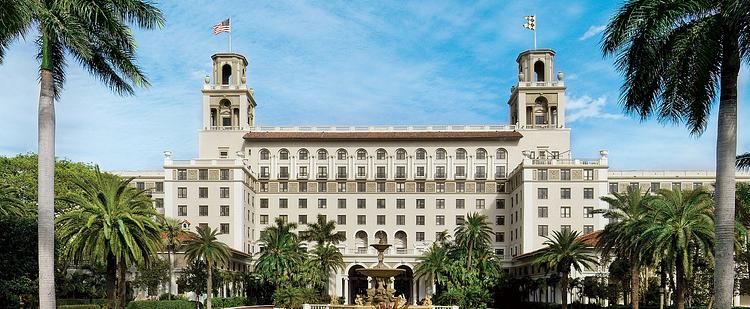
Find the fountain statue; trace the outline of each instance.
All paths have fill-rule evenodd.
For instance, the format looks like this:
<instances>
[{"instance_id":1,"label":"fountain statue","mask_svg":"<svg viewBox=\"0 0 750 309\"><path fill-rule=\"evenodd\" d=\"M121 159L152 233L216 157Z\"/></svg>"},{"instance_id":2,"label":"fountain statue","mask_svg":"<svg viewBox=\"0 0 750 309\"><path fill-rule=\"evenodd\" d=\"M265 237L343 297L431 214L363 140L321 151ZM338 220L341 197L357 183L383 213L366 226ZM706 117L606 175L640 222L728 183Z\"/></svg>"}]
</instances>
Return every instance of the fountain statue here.
<instances>
[{"instance_id":1,"label":"fountain statue","mask_svg":"<svg viewBox=\"0 0 750 309\"><path fill-rule=\"evenodd\" d=\"M385 239L381 238L380 243L370 245L378 251L378 264L373 267L356 270L361 274L371 278L372 285L367 291L367 304L377 309L395 309L408 308L408 305L403 297L398 298L394 296L395 290L389 286L392 282L391 278L401 274L406 270L391 268L384 263L384 251L392 246L385 243Z\"/></svg>"}]
</instances>

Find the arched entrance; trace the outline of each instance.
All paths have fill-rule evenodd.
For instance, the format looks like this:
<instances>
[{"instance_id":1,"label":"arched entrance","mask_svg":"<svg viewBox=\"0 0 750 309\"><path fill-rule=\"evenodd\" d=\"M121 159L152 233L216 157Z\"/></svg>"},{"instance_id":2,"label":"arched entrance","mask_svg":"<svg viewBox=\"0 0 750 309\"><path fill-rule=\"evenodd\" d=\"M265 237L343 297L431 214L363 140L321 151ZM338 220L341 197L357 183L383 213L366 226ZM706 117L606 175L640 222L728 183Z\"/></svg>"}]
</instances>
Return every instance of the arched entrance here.
<instances>
[{"instance_id":1,"label":"arched entrance","mask_svg":"<svg viewBox=\"0 0 750 309\"><path fill-rule=\"evenodd\" d=\"M396 268L406 270L402 273L394 278L394 288L396 291L395 296L403 295L407 299L407 303L413 303L412 295L413 277L413 272L411 268L405 265L401 265Z\"/></svg>"},{"instance_id":2,"label":"arched entrance","mask_svg":"<svg viewBox=\"0 0 750 309\"><path fill-rule=\"evenodd\" d=\"M363 269L364 267L360 265L354 265L349 269L348 274L349 291L348 300L349 304L354 304L357 295L362 295L366 296L367 292L368 284L367 277L356 271L359 269Z\"/></svg>"}]
</instances>

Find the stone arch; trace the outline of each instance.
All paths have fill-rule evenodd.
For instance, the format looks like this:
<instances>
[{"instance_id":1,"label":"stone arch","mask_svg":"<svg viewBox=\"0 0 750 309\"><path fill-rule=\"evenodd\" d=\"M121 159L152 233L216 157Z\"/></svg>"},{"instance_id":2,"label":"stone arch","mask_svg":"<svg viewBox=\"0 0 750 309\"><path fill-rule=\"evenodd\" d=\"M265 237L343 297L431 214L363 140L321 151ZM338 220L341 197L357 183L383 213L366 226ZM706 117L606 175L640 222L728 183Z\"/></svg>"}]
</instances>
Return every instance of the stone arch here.
<instances>
[{"instance_id":1,"label":"stone arch","mask_svg":"<svg viewBox=\"0 0 750 309\"><path fill-rule=\"evenodd\" d=\"M231 80L232 73L232 69L231 65L228 64L224 64L222 67L222 85L229 85Z\"/></svg>"},{"instance_id":2,"label":"stone arch","mask_svg":"<svg viewBox=\"0 0 750 309\"><path fill-rule=\"evenodd\" d=\"M337 158L336 156L337 161L338 160L346 160L348 153L346 149L340 148L336 151Z\"/></svg>"},{"instance_id":3,"label":"stone arch","mask_svg":"<svg viewBox=\"0 0 750 309\"><path fill-rule=\"evenodd\" d=\"M416 151L416 159L419 160L425 160L426 158L426 154L427 154L426 150L422 148L418 148Z\"/></svg>"},{"instance_id":4,"label":"stone arch","mask_svg":"<svg viewBox=\"0 0 750 309\"><path fill-rule=\"evenodd\" d=\"M290 153L288 149L284 148L283 148L281 149L280 149L278 154L280 160L289 160L289 155Z\"/></svg>"},{"instance_id":5,"label":"stone arch","mask_svg":"<svg viewBox=\"0 0 750 309\"><path fill-rule=\"evenodd\" d=\"M367 150L366 150L363 148L359 148L356 152L356 159L359 160L366 160L367 158Z\"/></svg>"},{"instance_id":6,"label":"stone arch","mask_svg":"<svg viewBox=\"0 0 750 309\"><path fill-rule=\"evenodd\" d=\"M321 148L317 150L316 154L316 158L319 160L326 160L328 156L328 154L327 150Z\"/></svg>"},{"instance_id":7,"label":"stone arch","mask_svg":"<svg viewBox=\"0 0 750 309\"><path fill-rule=\"evenodd\" d=\"M269 160L270 158L270 152L268 149L262 148L259 153L260 157L260 160Z\"/></svg>"},{"instance_id":8,"label":"stone arch","mask_svg":"<svg viewBox=\"0 0 750 309\"><path fill-rule=\"evenodd\" d=\"M534 80L537 81L545 81L545 63L541 60L537 60L534 64Z\"/></svg>"},{"instance_id":9,"label":"stone arch","mask_svg":"<svg viewBox=\"0 0 750 309\"><path fill-rule=\"evenodd\" d=\"M438 148L436 151L436 159L439 160L445 160L447 155L447 153L445 149L443 148Z\"/></svg>"},{"instance_id":10,"label":"stone arch","mask_svg":"<svg viewBox=\"0 0 750 309\"><path fill-rule=\"evenodd\" d=\"M356 264L351 266L347 272L348 281L349 287L348 295L347 299L349 304L354 304L357 295L367 295L368 282L367 277L363 275L358 272L359 269L364 269L365 267L359 264Z\"/></svg>"},{"instance_id":11,"label":"stone arch","mask_svg":"<svg viewBox=\"0 0 750 309\"><path fill-rule=\"evenodd\" d=\"M396 150L396 160L405 160L407 156L407 152L405 149L401 148L400 148Z\"/></svg>"},{"instance_id":12,"label":"stone arch","mask_svg":"<svg viewBox=\"0 0 750 309\"><path fill-rule=\"evenodd\" d=\"M369 243L368 236L367 232L360 230L355 233L355 237L354 239L355 243L354 245L357 252L358 253L363 253L361 254L367 253L367 248Z\"/></svg>"},{"instance_id":13,"label":"stone arch","mask_svg":"<svg viewBox=\"0 0 750 309\"><path fill-rule=\"evenodd\" d=\"M309 151L305 148L300 148L298 152L298 158L301 160L309 160ZM303 159L304 158L306 159Z\"/></svg>"},{"instance_id":14,"label":"stone arch","mask_svg":"<svg viewBox=\"0 0 750 309\"><path fill-rule=\"evenodd\" d=\"M396 250L397 253L402 254L406 254L408 249L408 238L407 233L401 230L398 230L394 235L394 246Z\"/></svg>"},{"instance_id":15,"label":"stone arch","mask_svg":"<svg viewBox=\"0 0 750 309\"><path fill-rule=\"evenodd\" d=\"M375 238L375 243L379 243L377 244L384 243L388 243L388 236L386 232L382 230L380 230L376 232L374 236Z\"/></svg>"},{"instance_id":16,"label":"stone arch","mask_svg":"<svg viewBox=\"0 0 750 309\"><path fill-rule=\"evenodd\" d=\"M394 288L396 291L394 295L397 296L403 295L406 299L408 303L413 303L412 294L412 290L414 278L413 267L403 264L396 267L397 269L401 269L405 271L395 277L394 278Z\"/></svg>"}]
</instances>

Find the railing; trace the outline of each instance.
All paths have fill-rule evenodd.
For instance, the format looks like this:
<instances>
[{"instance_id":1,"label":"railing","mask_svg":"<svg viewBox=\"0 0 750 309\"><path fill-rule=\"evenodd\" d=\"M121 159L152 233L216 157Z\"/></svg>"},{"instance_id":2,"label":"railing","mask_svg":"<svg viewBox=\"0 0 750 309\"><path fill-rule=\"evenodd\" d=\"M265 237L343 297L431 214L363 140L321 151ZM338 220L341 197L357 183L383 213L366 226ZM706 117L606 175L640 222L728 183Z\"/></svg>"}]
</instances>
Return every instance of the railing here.
<instances>
[{"instance_id":1,"label":"railing","mask_svg":"<svg viewBox=\"0 0 750 309\"><path fill-rule=\"evenodd\" d=\"M384 251L384 255L410 255L421 254L424 250L420 248L390 248ZM361 247L352 249L348 249L344 247L340 247L339 251L345 254L356 255L377 255L377 251L375 249L367 247Z\"/></svg>"},{"instance_id":2,"label":"railing","mask_svg":"<svg viewBox=\"0 0 750 309\"><path fill-rule=\"evenodd\" d=\"M562 87L565 85L563 81L534 81L532 82L520 82L518 83L518 87Z\"/></svg>"},{"instance_id":3,"label":"railing","mask_svg":"<svg viewBox=\"0 0 750 309\"><path fill-rule=\"evenodd\" d=\"M204 130L221 131L238 131L243 130L243 128L239 126L212 126L208 127L204 127Z\"/></svg>"},{"instance_id":4,"label":"railing","mask_svg":"<svg viewBox=\"0 0 750 309\"><path fill-rule=\"evenodd\" d=\"M306 179L308 178L308 174L306 173L299 173L297 176L298 179Z\"/></svg>"},{"instance_id":5,"label":"railing","mask_svg":"<svg viewBox=\"0 0 750 309\"><path fill-rule=\"evenodd\" d=\"M317 178L322 179L324 179L328 177L327 174L328 173L318 173L317 176Z\"/></svg>"},{"instance_id":6,"label":"railing","mask_svg":"<svg viewBox=\"0 0 750 309\"><path fill-rule=\"evenodd\" d=\"M251 127L249 131L278 132L368 132L393 132L416 131L512 131L517 128L513 125L392 125L370 126L357 126L344 125L340 126L259 126Z\"/></svg>"},{"instance_id":7,"label":"railing","mask_svg":"<svg viewBox=\"0 0 750 309\"><path fill-rule=\"evenodd\" d=\"M426 177L426 175L424 174L419 174L415 175L415 178L418 179L425 179Z\"/></svg>"},{"instance_id":8,"label":"railing","mask_svg":"<svg viewBox=\"0 0 750 309\"><path fill-rule=\"evenodd\" d=\"M444 173L436 173L435 175L435 179L444 179L446 178L446 174Z\"/></svg>"},{"instance_id":9,"label":"railing","mask_svg":"<svg viewBox=\"0 0 750 309\"><path fill-rule=\"evenodd\" d=\"M533 165L597 165L601 164L599 159L533 159L532 162Z\"/></svg>"}]
</instances>

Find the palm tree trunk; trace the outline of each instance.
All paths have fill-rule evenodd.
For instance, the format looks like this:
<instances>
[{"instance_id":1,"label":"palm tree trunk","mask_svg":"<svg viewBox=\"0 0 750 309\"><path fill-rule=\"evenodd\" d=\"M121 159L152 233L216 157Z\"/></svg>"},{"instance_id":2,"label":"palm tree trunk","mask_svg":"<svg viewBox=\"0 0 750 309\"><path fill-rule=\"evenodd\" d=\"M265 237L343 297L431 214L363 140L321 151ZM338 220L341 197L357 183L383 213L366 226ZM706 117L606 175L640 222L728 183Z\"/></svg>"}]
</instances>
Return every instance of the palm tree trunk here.
<instances>
[{"instance_id":1,"label":"palm tree trunk","mask_svg":"<svg viewBox=\"0 0 750 309\"><path fill-rule=\"evenodd\" d=\"M168 251L169 275L168 292L168 300L171 300L172 290L173 274L173 270L172 251L170 248Z\"/></svg>"},{"instance_id":2,"label":"palm tree trunk","mask_svg":"<svg viewBox=\"0 0 750 309\"><path fill-rule=\"evenodd\" d=\"M39 307L45 309L52 309L56 308L54 273L54 196L55 135L54 84L52 72L52 60L48 35L43 35L42 46L42 63L40 69L40 93L38 105L38 245Z\"/></svg>"},{"instance_id":3,"label":"palm tree trunk","mask_svg":"<svg viewBox=\"0 0 750 309\"><path fill-rule=\"evenodd\" d=\"M685 294L686 283L683 263L678 260L676 270L676 293L675 297L676 303L676 309L685 309Z\"/></svg>"},{"instance_id":4,"label":"palm tree trunk","mask_svg":"<svg viewBox=\"0 0 750 309\"><path fill-rule=\"evenodd\" d=\"M106 269L106 284L107 306L109 309L113 309L117 308L116 288L117 276L117 269L116 260L115 256L111 253L107 254Z\"/></svg>"},{"instance_id":5,"label":"palm tree trunk","mask_svg":"<svg viewBox=\"0 0 750 309\"><path fill-rule=\"evenodd\" d=\"M565 271L561 273L561 293L562 293L561 297L562 305L562 309L567 309L568 293L568 282L569 272Z\"/></svg>"},{"instance_id":6,"label":"palm tree trunk","mask_svg":"<svg viewBox=\"0 0 750 309\"><path fill-rule=\"evenodd\" d=\"M714 292L717 309L729 309L732 305L734 282L734 259L735 193L735 167L737 128L737 82L740 65L737 36L739 32L729 26L724 26L723 53L720 82L720 95L717 138L716 165L716 180L715 197L716 201L715 216L715 230L716 236L715 251L716 265L714 277Z\"/></svg>"},{"instance_id":7,"label":"palm tree trunk","mask_svg":"<svg viewBox=\"0 0 750 309\"><path fill-rule=\"evenodd\" d=\"M118 302L118 307L124 309L126 301L126 265L124 259L118 263L118 271L119 273L117 286L118 296L117 294Z\"/></svg>"},{"instance_id":8,"label":"palm tree trunk","mask_svg":"<svg viewBox=\"0 0 750 309\"><path fill-rule=\"evenodd\" d=\"M639 276L640 272L638 263L635 261L631 267L631 301L633 309L639 309L639 300L640 280Z\"/></svg>"},{"instance_id":9,"label":"palm tree trunk","mask_svg":"<svg viewBox=\"0 0 750 309\"><path fill-rule=\"evenodd\" d=\"M211 301L212 295L212 268L210 259L207 259L207 300L206 307L207 309L211 309L212 307Z\"/></svg>"},{"instance_id":10,"label":"palm tree trunk","mask_svg":"<svg viewBox=\"0 0 750 309\"><path fill-rule=\"evenodd\" d=\"M467 265L467 269L469 269L470 271L472 264L472 259L473 243L471 242L469 242L468 247L468 254Z\"/></svg>"}]
</instances>

